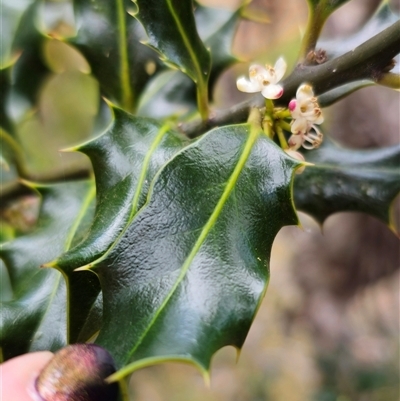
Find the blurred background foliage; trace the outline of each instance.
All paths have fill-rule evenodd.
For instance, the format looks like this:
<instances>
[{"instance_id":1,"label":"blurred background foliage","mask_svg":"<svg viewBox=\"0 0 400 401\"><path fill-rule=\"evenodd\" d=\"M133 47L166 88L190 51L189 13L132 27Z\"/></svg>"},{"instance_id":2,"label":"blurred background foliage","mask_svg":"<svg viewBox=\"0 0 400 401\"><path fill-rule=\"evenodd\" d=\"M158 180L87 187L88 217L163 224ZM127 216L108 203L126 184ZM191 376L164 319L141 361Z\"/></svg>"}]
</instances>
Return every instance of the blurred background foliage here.
<instances>
[{"instance_id":1,"label":"blurred background foliage","mask_svg":"<svg viewBox=\"0 0 400 401\"><path fill-rule=\"evenodd\" d=\"M135 373L131 379L136 401L204 401L395 401L400 398L399 389L399 267L400 257L398 239L379 221L359 214L347 213L333 216L324 224L323 233L313 220L302 214L303 230L288 226L278 235L273 248L269 289L238 360L235 349L225 348L216 355L211 374L211 387L207 388L198 372L191 367L175 364L151 367ZM22 54L7 54L7 35L2 38L2 67L7 74L7 66L16 56L21 67L14 70L12 79L21 85L7 93L6 111L12 118L13 133L20 144L26 164L22 166L17 162L1 169L2 193L6 192L16 184L19 169L25 169L33 180L50 180L65 176L85 174L92 167L84 155L60 151L100 134L111 118L103 102L99 101L99 86L83 56L67 42L75 33L72 5L68 0L44 1L44 6L36 10L39 33L20 39L33 51ZM246 20L240 23L233 46L234 53L242 62L228 69L217 83L214 101L216 107L227 107L248 96L237 91L234 83L238 75L247 71L250 60L273 63L279 55L284 55L289 64L295 63L301 35L308 14L305 0L253 0L250 9L253 21ZM400 105L399 94L383 87L370 87L357 92L325 111L334 138L349 147L363 148L388 146L398 142L400 129L398 110ZM1 208L1 240L30 231L34 225L38 201L35 195L25 195L16 201L4 203ZM326 25L323 35L340 37L357 30L377 8L379 0L352 0L336 12ZM204 5L234 9L240 4L239 0L203 0ZM18 29L20 21L14 21L11 15L3 15L3 29ZM7 278L2 265L1 291L3 301L8 295ZM30 90L28 94L19 91L25 82ZM7 155L9 144L2 143L2 154ZM393 7L399 9L400 1L392 1ZM3 97L8 89L2 80Z\"/></svg>"}]
</instances>

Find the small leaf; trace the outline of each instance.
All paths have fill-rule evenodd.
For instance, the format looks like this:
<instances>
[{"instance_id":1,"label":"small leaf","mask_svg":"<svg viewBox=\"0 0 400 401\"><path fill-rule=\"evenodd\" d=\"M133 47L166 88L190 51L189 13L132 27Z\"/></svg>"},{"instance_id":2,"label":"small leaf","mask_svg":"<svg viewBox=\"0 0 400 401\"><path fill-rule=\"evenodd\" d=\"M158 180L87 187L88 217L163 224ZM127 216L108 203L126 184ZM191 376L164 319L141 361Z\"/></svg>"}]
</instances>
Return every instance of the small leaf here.
<instances>
[{"instance_id":1,"label":"small leaf","mask_svg":"<svg viewBox=\"0 0 400 401\"><path fill-rule=\"evenodd\" d=\"M199 111L203 118L207 118L208 108L208 81L211 64L210 59L210 55L200 38L197 32L193 12L193 4L192 0L136 0L134 1L138 8L133 14L143 25L149 38L148 44L161 54L163 61L179 69L186 74L196 83L197 89L197 96Z\"/></svg>"},{"instance_id":2,"label":"small leaf","mask_svg":"<svg viewBox=\"0 0 400 401\"><path fill-rule=\"evenodd\" d=\"M150 81L140 101L137 112L138 115L156 118L165 118L175 116L183 116L196 111L196 87L189 77L179 71L167 70L159 73Z\"/></svg>"},{"instance_id":3,"label":"small leaf","mask_svg":"<svg viewBox=\"0 0 400 401\"><path fill-rule=\"evenodd\" d=\"M235 11L220 9L198 5L195 11L195 17L200 37L204 42L206 47L210 49L212 63L209 82L209 90L212 98L213 89L217 80L223 71L238 61L238 59L232 55L232 47L234 38L244 5Z\"/></svg>"},{"instance_id":4,"label":"small leaf","mask_svg":"<svg viewBox=\"0 0 400 401\"><path fill-rule=\"evenodd\" d=\"M148 203L135 217L124 235L105 260L92 267L100 277L103 293L104 316L102 329L96 342L110 351L120 368L131 362L137 361L118 374L119 378L148 363L155 363L167 360L182 360L193 363L205 372L209 368L211 356L225 344L241 348L265 291L269 276L269 258L274 237L283 225L298 223L291 200L291 185L293 170L298 164L273 143L257 128L246 124L215 129L175 156L156 177Z\"/></svg>"},{"instance_id":5,"label":"small leaf","mask_svg":"<svg viewBox=\"0 0 400 401\"><path fill-rule=\"evenodd\" d=\"M1 68L4 68L5 65L9 65L15 56L15 48L14 43L18 34L18 30L22 31L25 27L21 23L25 14L29 14L29 9L35 6L38 2L37 0L23 0L19 1L11 0L2 0L1 7L1 12L0 16L1 20L1 41L0 52Z\"/></svg>"},{"instance_id":6,"label":"small leaf","mask_svg":"<svg viewBox=\"0 0 400 401\"><path fill-rule=\"evenodd\" d=\"M242 7L235 11L214 8L197 5L194 14L200 37L210 50L212 62L211 70L208 85L208 91L210 99L212 100L215 84L223 71L238 60L232 55L231 50L233 40L241 15ZM160 71L149 83L140 101L138 110L138 114L155 118L164 118L172 115L177 116L188 115L196 110L196 88L193 82L189 78L179 71Z\"/></svg>"},{"instance_id":7,"label":"small leaf","mask_svg":"<svg viewBox=\"0 0 400 401\"><path fill-rule=\"evenodd\" d=\"M77 36L68 40L84 54L100 84L102 94L118 105L128 110L135 110L139 96L149 77L156 71L159 66L157 54L139 42L145 36L140 24L128 15L126 10L133 5L130 0L74 0L77 29Z\"/></svg>"},{"instance_id":8,"label":"small leaf","mask_svg":"<svg viewBox=\"0 0 400 401\"><path fill-rule=\"evenodd\" d=\"M33 233L22 236L1 246L0 255L7 268L13 293L12 299L2 302L0 309L0 345L6 359L29 351L42 350L55 350L65 345L67 341L66 290L64 279L60 273L52 269L39 268L41 264L55 257L68 248L71 237L76 229L82 215L86 197L91 184L87 181L41 187L35 187L42 195L43 199L37 228Z\"/></svg>"},{"instance_id":9,"label":"small leaf","mask_svg":"<svg viewBox=\"0 0 400 401\"><path fill-rule=\"evenodd\" d=\"M321 223L333 213L345 211L357 211L366 213L376 217L394 229L394 225L391 216L390 209L393 201L400 191L400 145L386 148L370 150L353 150L342 148L330 140L326 140L321 148L306 153L306 161L316 164L306 168L304 172L295 178L294 192L296 208L312 216Z\"/></svg>"},{"instance_id":10,"label":"small leaf","mask_svg":"<svg viewBox=\"0 0 400 401\"><path fill-rule=\"evenodd\" d=\"M318 102L321 107L327 107L333 104L352 93L358 90L366 87L375 85L375 82L368 80L361 80L359 81L355 81L341 86L333 89L318 96Z\"/></svg>"},{"instance_id":11,"label":"small leaf","mask_svg":"<svg viewBox=\"0 0 400 401\"><path fill-rule=\"evenodd\" d=\"M13 84L10 102L15 120L21 120L32 107L36 105L39 91L48 75L49 71L42 58L42 52L44 41L47 40L45 35L38 28L39 12L42 1L35 1L22 18L21 24L14 42L14 46L15 50L22 53L13 67Z\"/></svg>"}]
</instances>

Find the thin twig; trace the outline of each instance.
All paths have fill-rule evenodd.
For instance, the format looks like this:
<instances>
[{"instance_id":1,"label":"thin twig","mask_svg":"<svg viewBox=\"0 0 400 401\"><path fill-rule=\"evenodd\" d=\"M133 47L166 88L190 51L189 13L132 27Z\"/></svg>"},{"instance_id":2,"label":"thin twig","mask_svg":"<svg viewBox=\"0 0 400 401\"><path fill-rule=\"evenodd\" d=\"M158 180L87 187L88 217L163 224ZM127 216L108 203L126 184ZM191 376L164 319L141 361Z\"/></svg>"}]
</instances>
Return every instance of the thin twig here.
<instances>
[{"instance_id":1,"label":"thin twig","mask_svg":"<svg viewBox=\"0 0 400 401\"><path fill-rule=\"evenodd\" d=\"M275 104L285 106L295 95L297 88L306 81L312 85L316 94L322 94L332 89L351 82L366 79L370 79L376 82L380 79L386 68L395 56L400 53L400 20L354 49L336 58L319 65L313 66L297 65L291 74L283 81L284 94ZM265 98L258 94L249 99L226 110L214 111L208 120L204 122L197 120L180 125L180 129L190 137L196 137L204 133L211 128L228 124L238 123L246 121L249 111L253 107L263 107Z\"/></svg>"}]
</instances>

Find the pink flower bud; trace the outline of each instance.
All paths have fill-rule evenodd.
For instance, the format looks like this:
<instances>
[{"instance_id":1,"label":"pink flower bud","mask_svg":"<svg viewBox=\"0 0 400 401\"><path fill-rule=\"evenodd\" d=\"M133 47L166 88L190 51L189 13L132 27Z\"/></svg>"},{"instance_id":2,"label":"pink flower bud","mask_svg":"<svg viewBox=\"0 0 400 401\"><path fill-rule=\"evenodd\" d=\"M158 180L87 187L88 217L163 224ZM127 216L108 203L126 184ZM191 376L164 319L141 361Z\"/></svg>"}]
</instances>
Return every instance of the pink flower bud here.
<instances>
[{"instance_id":1,"label":"pink flower bud","mask_svg":"<svg viewBox=\"0 0 400 401\"><path fill-rule=\"evenodd\" d=\"M296 99L292 99L289 103L288 107L291 112L294 110L295 110L297 102L296 103Z\"/></svg>"}]
</instances>

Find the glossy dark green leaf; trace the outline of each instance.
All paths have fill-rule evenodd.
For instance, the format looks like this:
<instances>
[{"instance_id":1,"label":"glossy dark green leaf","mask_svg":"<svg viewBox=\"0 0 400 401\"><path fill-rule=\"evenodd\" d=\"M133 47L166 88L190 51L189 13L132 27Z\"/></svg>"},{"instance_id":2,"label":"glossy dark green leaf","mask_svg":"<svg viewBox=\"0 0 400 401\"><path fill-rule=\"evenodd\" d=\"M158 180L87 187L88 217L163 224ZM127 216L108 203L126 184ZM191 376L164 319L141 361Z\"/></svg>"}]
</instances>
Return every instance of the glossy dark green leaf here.
<instances>
[{"instance_id":1,"label":"glossy dark green leaf","mask_svg":"<svg viewBox=\"0 0 400 401\"><path fill-rule=\"evenodd\" d=\"M223 71L238 60L232 54L231 49L235 32L239 22L241 13L241 8L235 11L231 11L223 9L219 9L197 5L195 11L195 19L200 38L202 39L206 46L210 50L212 62L209 83L208 82L210 100L212 99L215 85ZM149 83L139 103L138 114L156 118L162 118L173 115L178 116L187 115L195 111L196 107L196 88L192 80L179 71L160 71Z\"/></svg>"},{"instance_id":2,"label":"glossy dark green leaf","mask_svg":"<svg viewBox=\"0 0 400 401\"><path fill-rule=\"evenodd\" d=\"M16 124L23 119L32 108L36 102L39 89L48 72L41 59L41 46L45 37L36 29L40 1L25 1L17 2L5 1L2 5L2 13L1 17L2 29L1 35L2 39L0 81L1 92L0 99L0 156L4 162L3 167L13 170L21 176L26 176L24 154L17 139L16 130ZM14 174L10 174L12 180L16 178Z\"/></svg>"},{"instance_id":3,"label":"glossy dark green leaf","mask_svg":"<svg viewBox=\"0 0 400 401\"><path fill-rule=\"evenodd\" d=\"M344 38L340 38L329 40L320 40L317 45L317 48L325 50L329 59L337 57L354 49L366 41L384 30L400 19L399 16L392 11L388 1L383 1L381 6L366 24L360 29L359 29L353 34Z\"/></svg>"},{"instance_id":4,"label":"glossy dark green leaf","mask_svg":"<svg viewBox=\"0 0 400 401\"><path fill-rule=\"evenodd\" d=\"M139 42L145 35L142 28L138 22L128 14L126 10L133 7L131 0L74 0L74 5L76 17L77 32L76 36L70 40L83 54L89 62L93 73L99 81L103 95L127 110L135 110L139 96L150 75L156 71L159 65L158 56L155 52Z\"/></svg>"},{"instance_id":5,"label":"glossy dark green leaf","mask_svg":"<svg viewBox=\"0 0 400 401\"><path fill-rule=\"evenodd\" d=\"M39 267L44 263L54 258L68 248L71 240L85 212L87 196L90 192L91 182L79 182L40 187L36 187L43 197L37 229L33 232L1 245L0 256L6 265L12 290L12 298L5 301L0 305L0 343L5 359L30 351L41 350L55 350L65 345L67 341L66 286L62 274L54 269L46 269Z\"/></svg>"},{"instance_id":6,"label":"glossy dark green leaf","mask_svg":"<svg viewBox=\"0 0 400 401\"><path fill-rule=\"evenodd\" d=\"M241 15L242 7L234 11L224 9L220 9L198 5L195 11L195 18L198 31L201 38L205 42L206 47L210 49L212 63L209 84L210 98L212 98L213 91L216 81L224 70L239 60L232 54L232 48L234 36L236 32Z\"/></svg>"},{"instance_id":7,"label":"glossy dark green leaf","mask_svg":"<svg viewBox=\"0 0 400 401\"><path fill-rule=\"evenodd\" d=\"M44 34L39 30L39 13L41 1L35 1L26 12L23 16L13 44L14 50L21 53L13 68L13 82L10 101L10 106L13 110L14 119L19 120L24 117L26 112L28 111L36 104L40 88L48 75L49 71L42 58L43 45L46 38Z\"/></svg>"},{"instance_id":8,"label":"glossy dark green leaf","mask_svg":"<svg viewBox=\"0 0 400 401\"><path fill-rule=\"evenodd\" d=\"M0 127L8 133L13 134L15 133L15 129L14 124L11 118L7 109L7 100L9 96L11 88L11 65L7 67L0 69L0 86L1 90L0 97Z\"/></svg>"},{"instance_id":9,"label":"glossy dark green leaf","mask_svg":"<svg viewBox=\"0 0 400 401\"><path fill-rule=\"evenodd\" d=\"M21 29L21 22L24 16L33 5L39 1L35 0L23 0L19 1L11 0L2 0L0 18L2 30L1 28L0 45L0 59L2 68L6 65L10 64L15 55L16 51L14 44L19 29Z\"/></svg>"},{"instance_id":10,"label":"glossy dark green leaf","mask_svg":"<svg viewBox=\"0 0 400 401\"><path fill-rule=\"evenodd\" d=\"M81 332L82 326L86 325L85 332L90 332L90 325L87 321L88 315L93 308L100 290L97 279L93 273L85 271L74 274L75 269L90 264L103 256L107 252L122 233L129 221L145 202L149 186L154 176L165 162L185 146L188 140L181 135L171 130L168 125L162 125L153 120L133 116L118 108L113 108L114 119L110 127L99 137L75 149L89 156L92 163L96 180L97 194L95 215L89 230L81 242L75 241L76 246L47 265L61 269L70 279L71 287L69 292L71 316L71 335L73 339L84 336ZM77 294L82 288L86 288L84 294Z\"/></svg>"},{"instance_id":11,"label":"glossy dark green leaf","mask_svg":"<svg viewBox=\"0 0 400 401\"><path fill-rule=\"evenodd\" d=\"M400 190L400 145L386 148L370 150L353 150L343 148L329 140L325 140L324 145L317 150L307 152L306 157L307 161L316 165L307 167L303 173L295 177L294 196L296 208L312 216L321 223L333 213L345 211L353 211L364 212L380 219L394 229L390 211L392 203Z\"/></svg>"},{"instance_id":12,"label":"glossy dark green leaf","mask_svg":"<svg viewBox=\"0 0 400 401\"><path fill-rule=\"evenodd\" d=\"M178 154L163 168L154 181L148 203L135 217L124 235L106 258L92 267L99 276L103 292L104 317L102 329L96 342L110 351L120 368L133 361L134 365L121 372L123 376L144 365L167 360L181 360L193 363L205 372L209 367L211 356L225 344L241 348L265 291L269 276L269 256L275 235L283 225L296 224L297 220L292 204L291 185L293 171L297 164L272 142L257 128L246 124L215 129Z\"/></svg>"},{"instance_id":13,"label":"glossy dark green leaf","mask_svg":"<svg viewBox=\"0 0 400 401\"><path fill-rule=\"evenodd\" d=\"M41 55L43 42L45 38L37 27L39 23L39 12L41 1L17 1L7 0L3 6L6 11L2 15L2 37L7 39L7 50L2 49L9 55L4 54L2 60L2 65L7 64L9 71L5 72L7 74L12 74L12 83L2 95L2 114L6 108L6 119L1 121L7 121L7 125L14 121L18 121L25 116L26 112L31 109L36 102L39 89L43 82L49 71L42 61ZM11 132L9 126L6 131ZM8 20L4 23L3 18Z\"/></svg>"},{"instance_id":14,"label":"glossy dark green leaf","mask_svg":"<svg viewBox=\"0 0 400 401\"><path fill-rule=\"evenodd\" d=\"M114 120L104 134L74 149L86 154L91 160L96 180L97 196L97 202L95 216L89 231L82 242L52 263L67 272L91 263L104 255L118 238L129 221L145 202L150 183L157 172L171 157L188 143L187 139L180 134L170 129L168 124L163 125L154 120L134 116L118 108L113 108Z\"/></svg>"},{"instance_id":15,"label":"glossy dark green leaf","mask_svg":"<svg viewBox=\"0 0 400 401\"><path fill-rule=\"evenodd\" d=\"M146 116L154 118L165 118L173 116L179 117L193 113L196 109L196 87L192 80L180 71L168 70L159 73L150 81L143 94L138 107L137 114L142 116Z\"/></svg>"},{"instance_id":16,"label":"glossy dark green leaf","mask_svg":"<svg viewBox=\"0 0 400 401\"><path fill-rule=\"evenodd\" d=\"M336 88L324 93L318 97L318 102L321 107L327 107L331 105L344 98L350 94L358 90L366 87L375 85L375 82L368 80L362 80L358 81L354 81Z\"/></svg>"},{"instance_id":17,"label":"glossy dark green leaf","mask_svg":"<svg viewBox=\"0 0 400 401\"><path fill-rule=\"evenodd\" d=\"M147 33L148 37L148 45L158 51L161 55L163 61L187 74L196 84L197 90L197 98L199 110L203 117L207 115L208 87L208 82L211 65L209 52L204 45L197 32L193 11L193 4L192 0L134 0L137 8L132 14L141 22Z\"/></svg>"}]
</instances>

